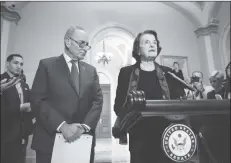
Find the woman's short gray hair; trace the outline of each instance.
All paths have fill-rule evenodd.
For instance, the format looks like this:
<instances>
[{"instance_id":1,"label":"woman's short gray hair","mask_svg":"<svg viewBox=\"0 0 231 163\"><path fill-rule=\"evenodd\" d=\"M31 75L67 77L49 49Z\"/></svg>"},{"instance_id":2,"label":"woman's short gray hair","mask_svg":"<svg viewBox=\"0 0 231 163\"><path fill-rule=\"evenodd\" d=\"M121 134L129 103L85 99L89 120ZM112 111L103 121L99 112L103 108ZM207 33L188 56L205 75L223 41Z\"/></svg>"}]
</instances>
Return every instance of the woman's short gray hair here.
<instances>
[{"instance_id":1,"label":"woman's short gray hair","mask_svg":"<svg viewBox=\"0 0 231 163\"><path fill-rule=\"evenodd\" d=\"M210 80L215 78L220 80L223 81L224 79L224 73L222 71L218 70L214 70L211 74L210 79L209 77Z\"/></svg>"}]
</instances>

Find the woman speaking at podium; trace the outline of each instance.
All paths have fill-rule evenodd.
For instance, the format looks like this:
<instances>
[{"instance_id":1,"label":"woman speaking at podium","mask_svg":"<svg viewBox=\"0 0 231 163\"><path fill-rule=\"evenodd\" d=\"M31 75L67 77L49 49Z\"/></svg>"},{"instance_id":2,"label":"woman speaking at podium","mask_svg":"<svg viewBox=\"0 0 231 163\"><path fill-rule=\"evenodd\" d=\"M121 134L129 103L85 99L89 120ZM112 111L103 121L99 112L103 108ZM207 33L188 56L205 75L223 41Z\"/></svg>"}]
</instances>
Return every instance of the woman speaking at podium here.
<instances>
[{"instance_id":1,"label":"woman speaking at podium","mask_svg":"<svg viewBox=\"0 0 231 163\"><path fill-rule=\"evenodd\" d=\"M117 116L120 112L124 103L126 102L126 98L128 93L134 90L140 90L144 91L146 99L151 100L167 100L171 98L171 78L168 74L168 72L171 72L171 68L159 65L155 60L160 53L161 49L159 40L155 31L151 30L147 30L139 34L134 41L132 54L137 62L133 65L121 68L118 79L118 83L114 107L114 110ZM146 118L140 121L130 130L129 135L129 143L130 157L131 163L168 163L173 162L164 155L161 145L161 138L165 128L170 125L171 121L163 117L156 117L154 118Z\"/></svg>"}]
</instances>

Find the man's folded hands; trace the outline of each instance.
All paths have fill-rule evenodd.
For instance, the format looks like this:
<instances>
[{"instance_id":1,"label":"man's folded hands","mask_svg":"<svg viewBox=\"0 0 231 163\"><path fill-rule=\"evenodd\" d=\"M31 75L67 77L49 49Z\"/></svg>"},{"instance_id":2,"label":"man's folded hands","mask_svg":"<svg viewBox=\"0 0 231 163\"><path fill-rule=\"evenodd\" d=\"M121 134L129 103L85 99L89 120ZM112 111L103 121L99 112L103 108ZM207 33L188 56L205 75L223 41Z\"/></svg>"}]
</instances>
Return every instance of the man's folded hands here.
<instances>
[{"instance_id":1,"label":"man's folded hands","mask_svg":"<svg viewBox=\"0 0 231 163\"><path fill-rule=\"evenodd\" d=\"M70 143L75 141L75 140L79 139L81 135L85 132L84 128L81 126L82 125L78 123L68 124L66 122L61 126L60 130L66 140L66 141Z\"/></svg>"}]
</instances>

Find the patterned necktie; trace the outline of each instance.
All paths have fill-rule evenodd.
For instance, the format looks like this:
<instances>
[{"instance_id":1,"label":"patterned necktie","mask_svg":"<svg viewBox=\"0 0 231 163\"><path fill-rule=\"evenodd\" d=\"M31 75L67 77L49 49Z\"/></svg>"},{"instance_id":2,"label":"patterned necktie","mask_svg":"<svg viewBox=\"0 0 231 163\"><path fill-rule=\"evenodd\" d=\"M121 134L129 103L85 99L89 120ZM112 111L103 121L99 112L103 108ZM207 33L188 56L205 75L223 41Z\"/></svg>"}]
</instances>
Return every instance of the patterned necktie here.
<instances>
[{"instance_id":1,"label":"patterned necktie","mask_svg":"<svg viewBox=\"0 0 231 163\"><path fill-rule=\"evenodd\" d=\"M75 86L78 93L79 93L79 72L76 65L76 61L77 63L78 61L73 60L69 61L72 63L71 74L71 78Z\"/></svg>"}]
</instances>

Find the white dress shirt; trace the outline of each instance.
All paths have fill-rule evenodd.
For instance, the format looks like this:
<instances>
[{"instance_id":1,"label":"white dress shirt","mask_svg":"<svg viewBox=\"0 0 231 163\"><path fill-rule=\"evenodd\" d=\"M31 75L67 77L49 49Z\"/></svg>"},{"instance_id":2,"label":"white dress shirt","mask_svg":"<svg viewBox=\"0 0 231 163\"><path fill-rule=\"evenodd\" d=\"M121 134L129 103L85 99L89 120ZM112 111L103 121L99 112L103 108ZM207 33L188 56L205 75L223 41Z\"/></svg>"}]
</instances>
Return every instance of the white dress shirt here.
<instances>
[{"instance_id":1,"label":"white dress shirt","mask_svg":"<svg viewBox=\"0 0 231 163\"><path fill-rule=\"evenodd\" d=\"M72 60L64 51L63 55L66 62L71 73L72 64L71 61ZM76 66L78 70L79 73L79 67L78 62L75 62Z\"/></svg>"},{"instance_id":2,"label":"white dress shirt","mask_svg":"<svg viewBox=\"0 0 231 163\"><path fill-rule=\"evenodd\" d=\"M20 100L20 104L23 104L24 102L23 89L22 91L21 83L19 82L15 85L19 95Z\"/></svg>"},{"instance_id":3,"label":"white dress shirt","mask_svg":"<svg viewBox=\"0 0 231 163\"><path fill-rule=\"evenodd\" d=\"M71 73L72 64L71 61L72 60L64 51L63 55L66 62ZM91 128L87 125L85 124L80 124L83 125L84 128L87 132L90 131ZM67 121L64 121L58 126L57 131L60 131L61 126ZM75 62L76 66L78 70L79 73L79 67L78 62Z\"/></svg>"}]
</instances>

